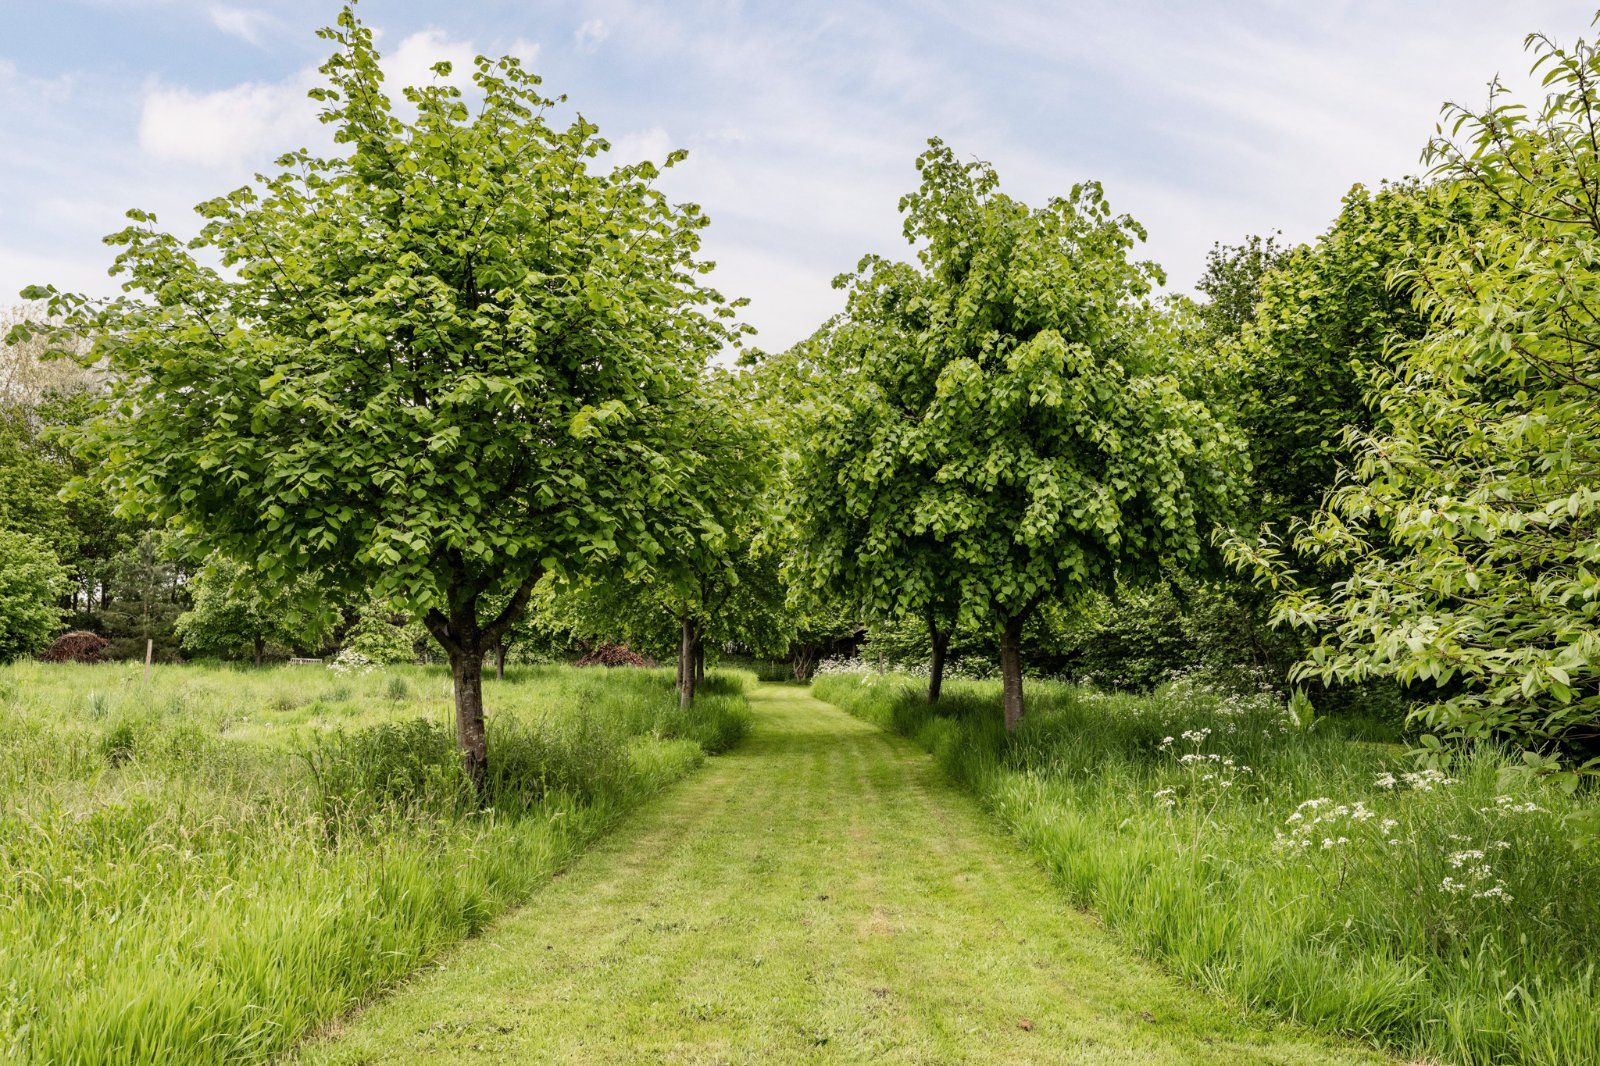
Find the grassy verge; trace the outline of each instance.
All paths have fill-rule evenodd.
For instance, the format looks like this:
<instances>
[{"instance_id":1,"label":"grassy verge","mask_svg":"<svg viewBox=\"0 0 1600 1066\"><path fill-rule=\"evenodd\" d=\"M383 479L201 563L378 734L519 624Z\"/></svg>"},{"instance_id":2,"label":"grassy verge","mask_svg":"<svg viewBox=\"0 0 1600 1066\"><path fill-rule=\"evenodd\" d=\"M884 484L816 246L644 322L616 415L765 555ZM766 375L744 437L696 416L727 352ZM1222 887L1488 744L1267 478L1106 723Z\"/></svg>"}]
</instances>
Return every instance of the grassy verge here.
<instances>
[{"instance_id":1,"label":"grassy verge","mask_svg":"<svg viewBox=\"0 0 1600 1066\"><path fill-rule=\"evenodd\" d=\"M0 670L0 1056L61 1063L265 1061L309 1029L373 994L521 900L621 813L743 736L748 720L742 675L717 676L692 712L678 712L669 676L656 672L533 668L488 684L494 809L479 813L465 793L449 730L448 677L422 668L338 676L318 667L252 671L166 666L145 686L136 667L21 664Z\"/></svg>"},{"instance_id":2,"label":"grassy verge","mask_svg":"<svg viewBox=\"0 0 1600 1066\"><path fill-rule=\"evenodd\" d=\"M1191 981L1301 1022L1365 1038L1405 1052L1470 1063L1563 1063L1600 1061L1600 980L1593 946L1600 941L1600 846L1583 830L1596 804L1502 772L1507 758L1487 750L1465 758L1447 774L1411 774L1393 747L1350 740L1330 721L1299 731L1271 700L1227 698L1179 683L1145 698L1031 681L1029 719L1009 743L999 727L999 686L989 683L950 684L936 712L923 702L917 681L892 675L838 674L817 679L817 696L919 741L1046 864L1074 902L1091 909L1135 946Z\"/></svg>"}]
</instances>

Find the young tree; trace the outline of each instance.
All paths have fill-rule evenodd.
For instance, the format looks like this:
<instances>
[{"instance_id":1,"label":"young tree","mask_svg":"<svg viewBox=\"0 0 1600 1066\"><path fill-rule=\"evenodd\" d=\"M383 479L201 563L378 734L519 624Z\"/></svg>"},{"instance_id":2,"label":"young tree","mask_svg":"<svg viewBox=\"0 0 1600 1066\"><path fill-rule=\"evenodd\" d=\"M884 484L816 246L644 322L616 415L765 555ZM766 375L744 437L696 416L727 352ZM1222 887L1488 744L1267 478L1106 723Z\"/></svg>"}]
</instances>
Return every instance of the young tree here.
<instances>
[{"instance_id":1,"label":"young tree","mask_svg":"<svg viewBox=\"0 0 1600 1066\"><path fill-rule=\"evenodd\" d=\"M48 545L23 533L0 529L0 661L36 652L61 628L62 613L55 602L67 586L67 575Z\"/></svg>"},{"instance_id":2,"label":"young tree","mask_svg":"<svg viewBox=\"0 0 1600 1066\"><path fill-rule=\"evenodd\" d=\"M962 607L989 616L999 628L1006 726L1014 730L1023 716L1021 641L1023 625L1041 605L1110 586L1120 572L1198 557L1206 543L1211 518L1233 502L1240 471L1240 446L1201 403L1184 395L1174 374L1169 323L1149 296L1157 268L1127 258L1144 231L1127 216L1113 216L1098 184L1085 184L1035 210L1001 193L991 166L961 161L937 139L918 160L922 185L901 200L906 238L919 246L920 269L868 258L852 280L851 312L887 304L894 309L892 325L882 327L874 309L859 316L867 335L859 365L837 375L841 397L825 408L810 442L808 464L849 484L846 511L858 520L870 515L886 485L905 486L895 503L908 535L925 538L959 580ZM801 546L810 567L837 568L805 539Z\"/></svg>"},{"instance_id":3,"label":"young tree","mask_svg":"<svg viewBox=\"0 0 1600 1066\"><path fill-rule=\"evenodd\" d=\"M518 618L542 575L604 556L637 561L655 548L648 522L658 485L674 476L677 422L667 415L710 354L732 339L732 307L700 282L699 232L707 220L696 205L671 205L654 186L655 164L600 165L608 145L581 115L564 126L551 122L552 100L514 57L475 60L471 106L437 63L438 84L403 90L414 119L404 119L385 93L372 35L347 6L323 36L336 45L315 91L341 153L288 152L257 182L200 205L206 226L189 246L160 231L144 211L113 239L129 294L102 306L42 289L54 314L116 372L102 428L108 471L133 507L235 557L258 559L269 580L313 569L414 612L448 654L454 680L458 737L471 780L482 785L487 760L481 678L484 655ZM220 271L195 252L220 257Z\"/></svg>"},{"instance_id":4,"label":"young tree","mask_svg":"<svg viewBox=\"0 0 1600 1066\"><path fill-rule=\"evenodd\" d=\"M159 658L175 658L177 651L176 620L184 609L185 588L181 573L170 557L162 538L147 531L136 544L113 557L109 566L110 597L100 615L111 643L110 654L124 658L143 657L149 649Z\"/></svg>"},{"instance_id":5,"label":"young tree","mask_svg":"<svg viewBox=\"0 0 1600 1066\"><path fill-rule=\"evenodd\" d=\"M430 634L407 612L383 601L369 600L359 607L352 622L339 641L341 653L352 653L378 664L416 664L419 660L419 648L425 646Z\"/></svg>"},{"instance_id":6,"label":"young tree","mask_svg":"<svg viewBox=\"0 0 1600 1066\"><path fill-rule=\"evenodd\" d=\"M248 649L256 666L262 665L268 644L314 649L324 640L333 618L313 577L303 576L287 586L262 580L252 569L223 555L212 555L187 586L192 606L176 619L176 633L185 648L197 653L231 657Z\"/></svg>"},{"instance_id":7,"label":"young tree","mask_svg":"<svg viewBox=\"0 0 1600 1066\"><path fill-rule=\"evenodd\" d=\"M1593 267L1600 231L1600 49L1582 42L1568 51L1536 36L1537 64L1552 92L1540 109L1515 106L1496 87L1484 112L1447 107L1445 125L1458 139L1440 137L1430 149L1457 208L1472 216L1487 199L1495 212L1438 243L1403 278L1430 324L1425 337L1400 349L1394 375L1377 390L1381 429L1354 437L1359 457L1350 476L1295 538L1300 551L1349 575L1328 589L1298 581L1277 558L1233 547L1289 589L1278 606L1279 619L1313 629L1322 637L1301 668L1303 675L1330 682L1386 676L1432 693L1412 716L1445 735L1471 740L1499 738L1578 756L1579 768L1600 772L1600 523L1600 351L1593 328L1600 315L1600 281Z\"/></svg>"}]
</instances>

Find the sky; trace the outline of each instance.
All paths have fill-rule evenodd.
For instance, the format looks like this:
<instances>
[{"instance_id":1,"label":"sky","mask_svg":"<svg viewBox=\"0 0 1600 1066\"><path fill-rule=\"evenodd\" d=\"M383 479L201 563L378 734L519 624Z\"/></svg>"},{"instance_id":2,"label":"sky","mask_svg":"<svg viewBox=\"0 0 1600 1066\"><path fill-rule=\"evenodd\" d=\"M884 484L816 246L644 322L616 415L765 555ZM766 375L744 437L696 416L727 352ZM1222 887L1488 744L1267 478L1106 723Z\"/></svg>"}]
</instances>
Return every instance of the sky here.
<instances>
[{"instance_id":1,"label":"sky","mask_svg":"<svg viewBox=\"0 0 1600 1066\"><path fill-rule=\"evenodd\" d=\"M704 246L724 294L748 297L758 346L777 351L806 336L843 303L830 281L869 252L905 258L896 201L915 184L914 159L931 135L997 166L1005 192L1035 203L1091 178L1150 231L1143 255L1164 265L1173 291L1190 291L1213 244L1274 231L1303 242L1327 228L1348 188L1415 173L1444 101L1479 104L1493 75L1531 95L1523 37L1537 30L1564 42L1591 32L1592 6L1536 0L1308 0L1003 2L812 2L579 0L361 0L359 14L376 29L391 84L421 81L438 58L466 69L473 54L517 54L602 131L619 159L661 158L674 147L691 153L666 179L671 196L703 204L713 221ZM131 207L156 211L164 227L193 233L192 205L243 183L285 149L324 143L308 91L327 47L313 32L337 13L335 0L0 0L0 306L34 282L100 295L115 291L103 238Z\"/></svg>"}]
</instances>

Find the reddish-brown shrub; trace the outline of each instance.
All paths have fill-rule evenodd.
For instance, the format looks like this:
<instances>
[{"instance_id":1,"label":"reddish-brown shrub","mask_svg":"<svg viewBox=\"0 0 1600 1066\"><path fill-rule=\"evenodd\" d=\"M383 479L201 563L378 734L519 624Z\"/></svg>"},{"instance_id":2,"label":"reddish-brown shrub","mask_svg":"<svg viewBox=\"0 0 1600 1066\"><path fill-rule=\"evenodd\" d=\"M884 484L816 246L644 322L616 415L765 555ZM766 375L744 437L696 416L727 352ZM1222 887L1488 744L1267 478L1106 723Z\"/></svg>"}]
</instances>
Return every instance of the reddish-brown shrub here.
<instances>
[{"instance_id":1,"label":"reddish-brown shrub","mask_svg":"<svg viewBox=\"0 0 1600 1066\"><path fill-rule=\"evenodd\" d=\"M89 663L100 662L110 642L105 638L91 631L75 630L63 634L54 640L38 657L42 660L52 662L68 662Z\"/></svg>"},{"instance_id":2,"label":"reddish-brown shrub","mask_svg":"<svg viewBox=\"0 0 1600 1066\"><path fill-rule=\"evenodd\" d=\"M602 643L592 649L576 661L576 666L602 666L611 667L624 666L652 668L657 665L655 661L632 650L625 644Z\"/></svg>"}]
</instances>

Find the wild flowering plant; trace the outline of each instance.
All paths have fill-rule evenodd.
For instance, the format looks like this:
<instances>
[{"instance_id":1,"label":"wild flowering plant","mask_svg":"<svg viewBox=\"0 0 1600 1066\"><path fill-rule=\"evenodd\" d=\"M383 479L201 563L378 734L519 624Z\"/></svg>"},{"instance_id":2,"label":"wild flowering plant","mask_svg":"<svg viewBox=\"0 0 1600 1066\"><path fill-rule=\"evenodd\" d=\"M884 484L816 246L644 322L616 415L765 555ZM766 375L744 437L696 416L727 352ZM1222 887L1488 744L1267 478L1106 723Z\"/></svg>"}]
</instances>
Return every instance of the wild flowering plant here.
<instances>
[{"instance_id":1,"label":"wild flowering plant","mask_svg":"<svg viewBox=\"0 0 1600 1066\"><path fill-rule=\"evenodd\" d=\"M356 674L361 675L370 673L377 667L374 662L360 653L346 648L328 663L328 670L338 674Z\"/></svg>"}]
</instances>

